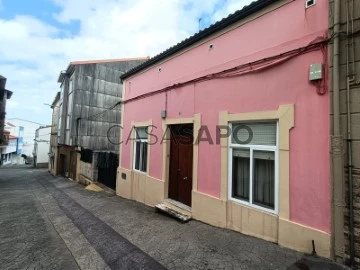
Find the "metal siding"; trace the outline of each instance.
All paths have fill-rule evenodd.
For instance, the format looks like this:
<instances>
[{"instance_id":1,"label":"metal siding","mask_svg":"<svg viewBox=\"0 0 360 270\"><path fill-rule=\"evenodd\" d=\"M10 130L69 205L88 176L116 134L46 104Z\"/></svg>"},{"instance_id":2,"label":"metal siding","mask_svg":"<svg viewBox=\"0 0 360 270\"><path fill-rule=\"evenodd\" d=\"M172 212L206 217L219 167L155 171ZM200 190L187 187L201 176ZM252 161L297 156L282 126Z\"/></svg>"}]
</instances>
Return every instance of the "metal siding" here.
<instances>
[{"instance_id":1,"label":"metal siding","mask_svg":"<svg viewBox=\"0 0 360 270\"><path fill-rule=\"evenodd\" d=\"M74 83L74 104L71 127L72 127L71 133L74 146L76 143L76 120L78 117L82 118L80 122L78 142L79 146L97 151L106 150L114 151L118 152L119 146L109 143L107 137L107 131L111 126L120 124L121 117L120 116L121 107L120 105L112 110L106 110L121 100L123 86L120 80L121 74L134 67L144 62L144 60L136 60L134 61L128 61L111 63L89 64L76 65L73 77ZM112 141L119 141L119 132L116 133L117 138L112 138ZM95 115L99 115L96 117L91 117Z\"/></svg>"}]
</instances>

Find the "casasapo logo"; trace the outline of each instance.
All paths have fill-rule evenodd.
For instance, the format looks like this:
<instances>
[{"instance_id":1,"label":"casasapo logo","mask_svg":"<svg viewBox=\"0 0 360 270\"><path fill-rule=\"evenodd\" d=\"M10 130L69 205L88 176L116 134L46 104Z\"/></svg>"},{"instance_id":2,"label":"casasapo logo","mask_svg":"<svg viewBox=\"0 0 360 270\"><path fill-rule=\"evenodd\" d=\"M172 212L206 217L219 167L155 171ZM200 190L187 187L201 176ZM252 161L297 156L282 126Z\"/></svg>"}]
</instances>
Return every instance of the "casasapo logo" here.
<instances>
[{"instance_id":1,"label":"casasapo logo","mask_svg":"<svg viewBox=\"0 0 360 270\"><path fill-rule=\"evenodd\" d=\"M160 133L157 131L159 127L152 125L148 126L145 131L149 138L148 143L151 145L158 144L162 144L166 141L175 140L176 143L181 144L194 144L207 143L211 145L220 145L221 139L231 137L235 144L249 144L253 139L254 133L250 126L245 124L235 125L233 129L229 126L217 125L212 129L205 125L201 126L196 134L193 134L193 131L186 126L176 132L170 127ZM114 145L126 144L136 140L136 128L132 127L128 132L124 133L124 128L120 125L112 125L107 132L107 138L109 142ZM120 140L120 135L122 132L122 140Z\"/></svg>"}]
</instances>

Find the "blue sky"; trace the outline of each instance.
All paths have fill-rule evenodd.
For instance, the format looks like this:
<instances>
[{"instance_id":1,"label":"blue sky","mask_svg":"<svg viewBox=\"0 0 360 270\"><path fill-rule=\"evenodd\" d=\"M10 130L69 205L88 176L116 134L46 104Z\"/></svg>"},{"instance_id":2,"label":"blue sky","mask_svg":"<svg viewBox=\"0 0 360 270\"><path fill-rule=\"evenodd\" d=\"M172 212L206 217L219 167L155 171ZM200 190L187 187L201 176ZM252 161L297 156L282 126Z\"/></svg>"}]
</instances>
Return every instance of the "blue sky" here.
<instances>
[{"instance_id":1,"label":"blue sky","mask_svg":"<svg viewBox=\"0 0 360 270\"><path fill-rule=\"evenodd\" d=\"M201 18L201 30L218 20L252 2L252 0L101 0L0 0L0 74L8 78L7 88L13 91L14 95L8 104L7 113L8 118L20 118L45 124L51 123L51 109L43 103L51 103L60 87L57 83L57 77L60 71L66 68L70 61L93 59L152 56L157 54L198 31L199 27L198 19Z\"/></svg>"}]
</instances>

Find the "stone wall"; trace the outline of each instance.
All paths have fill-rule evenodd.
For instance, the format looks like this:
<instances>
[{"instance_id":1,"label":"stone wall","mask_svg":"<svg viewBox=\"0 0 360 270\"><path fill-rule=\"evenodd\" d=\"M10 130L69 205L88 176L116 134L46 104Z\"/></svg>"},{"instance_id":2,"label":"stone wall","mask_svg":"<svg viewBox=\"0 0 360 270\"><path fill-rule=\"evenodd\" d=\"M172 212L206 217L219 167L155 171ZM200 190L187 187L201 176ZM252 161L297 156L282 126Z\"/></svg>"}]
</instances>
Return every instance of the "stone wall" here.
<instances>
[{"instance_id":1,"label":"stone wall","mask_svg":"<svg viewBox=\"0 0 360 270\"><path fill-rule=\"evenodd\" d=\"M80 162L80 176L82 176L86 178L91 181L96 182L98 178L97 158L97 152L94 152L93 154L93 158L92 163L88 163L81 161Z\"/></svg>"}]
</instances>

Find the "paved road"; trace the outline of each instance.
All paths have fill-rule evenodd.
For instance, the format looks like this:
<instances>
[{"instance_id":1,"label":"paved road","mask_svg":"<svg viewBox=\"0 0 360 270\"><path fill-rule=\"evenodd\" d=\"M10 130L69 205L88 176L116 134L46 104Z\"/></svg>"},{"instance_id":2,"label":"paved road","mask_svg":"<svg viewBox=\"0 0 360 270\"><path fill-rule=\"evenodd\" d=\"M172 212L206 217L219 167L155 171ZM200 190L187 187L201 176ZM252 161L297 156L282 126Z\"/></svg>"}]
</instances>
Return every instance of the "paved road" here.
<instances>
[{"instance_id":1,"label":"paved road","mask_svg":"<svg viewBox=\"0 0 360 270\"><path fill-rule=\"evenodd\" d=\"M271 243L228 230L220 229L195 221L183 224L155 212L153 208L115 196L89 191L76 183L66 179L53 177L47 171L34 169L27 167L0 168L0 269L167 269L285 269L301 258L302 254L283 248Z\"/></svg>"},{"instance_id":2,"label":"paved road","mask_svg":"<svg viewBox=\"0 0 360 270\"><path fill-rule=\"evenodd\" d=\"M28 170L8 170L0 169L0 269L33 269L37 268L50 269L78 269L77 263L68 248L47 217L46 212L34 194L34 185L36 181L34 177L39 172Z\"/></svg>"}]
</instances>

